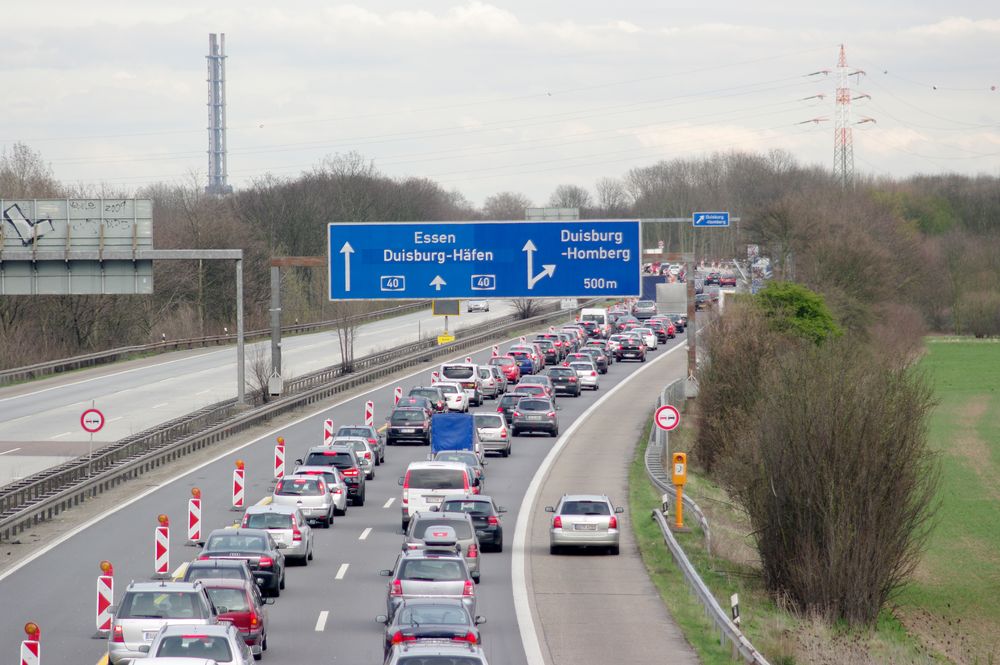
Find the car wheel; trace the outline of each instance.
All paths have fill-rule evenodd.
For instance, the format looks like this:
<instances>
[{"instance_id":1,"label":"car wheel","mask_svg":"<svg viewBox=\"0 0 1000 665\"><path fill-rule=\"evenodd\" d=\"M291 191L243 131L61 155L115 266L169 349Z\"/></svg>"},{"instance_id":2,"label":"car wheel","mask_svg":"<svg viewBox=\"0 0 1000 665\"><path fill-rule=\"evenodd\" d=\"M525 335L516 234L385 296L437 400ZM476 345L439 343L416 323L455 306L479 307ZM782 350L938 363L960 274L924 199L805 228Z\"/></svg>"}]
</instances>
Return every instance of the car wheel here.
<instances>
[{"instance_id":1,"label":"car wheel","mask_svg":"<svg viewBox=\"0 0 1000 665\"><path fill-rule=\"evenodd\" d=\"M505 458L510 456L511 451L511 447L509 445L502 451L501 452L501 456Z\"/></svg>"},{"instance_id":2,"label":"car wheel","mask_svg":"<svg viewBox=\"0 0 1000 665\"><path fill-rule=\"evenodd\" d=\"M267 636L265 635L262 642L262 651L267 651L268 649L268 643Z\"/></svg>"},{"instance_id":3,"label":"car wheel","mask_svg":"<svg viewBox=\"0 0 1000 665\"><path fill-rule=\"evenodd\" d=\"M342 510L335 508L334 509L334 514L340 516L342 516L346 514L346 505L345 503L345 508Z\"/></svg>"},{"instance_id":4,"label":"car wheel","mask_svg":"<svg viewBox=\"0 0 1000 665\"><path fill-rule=\"evenodd\" d=\"M314 558L314 553L312 548L311 547L308 553L307 558L308 561L312 561Z\"/></svg>"},{"instance_id":5,"label":"car wheel","mask_svg":"<svg viewBox=\"0 0 1000 665\"><path fill-rule=\"evenodd\" d=\"M263 656L263 655L262 651L257 653L253 653L253 657L255 661L257 661L262 660Z\"/></svg>"},{"instance_id":6,"label":"car wheel","mask_svg":"<svg viewBox=\"0 0 1000 665\"><path fill-rule=\"evenodd\" d=\"M365 504L366 496L366 492L363 492L358 500L356 505L360 506L364 506Z\"/></svg>"},{"instance_id":7,"label":"car wheel","mask_svg":"<svg viewBox=\"0 0 1000 665\"><path fill-rule=\"evenodd\" d=\"M611 546L609 549L611 555L619 555L620 553L620 546L616 545L615 546Z\"/></svg>"},{"instance_id":8,"label":"car wheel","mask_svg":"<svg viewBox=\"0 0 1000 665\"><path fill-rule=\"evenodd\" d=\"M408 526L408 522L404 519L401 523L401 529L404 534L406 533Z\"/></svg>"},{"instance_id":9,"label":"car wheel","mask_svg":"<svg viewBox=\"0 0 1000 665\"><path fill-rule=\"evenodd\" d=\"M375 478L375 473L374 469L373 469L370 475L368 475L366 479L369 480L374 480Z\"/></svg>"},{"instance_id":10,"label":"car wheel","mask_svg":"<svg viewBox=\"0 0 1000 665\"><path fill-rule=\"evenodd\" d=\"M394 440L390 439L387 438L386 443L387 446L395 445L395 444Z\"/></svg>"},{"instance_id":11,"label":"car wheel","mask_svg":"<svg viewBox=\"0 0 1000 665\"><path fill-rule=\"evenodd\" d=\"M555 555L559 553L559 546L552 544L550 544L550 555Z\"/></svg>"},{"instance_id":12,"label":"car wheel","mask_svg":"<svg viewBox=\"0 0 1000 665\"><path fill-rule=\"evenodd\" d=\"M644 363L646 360L645 356L642 356L639 361Z\"/></svg>"},{"instance_id":13,"label":"car wheel","mask_svg":"<svg viewBox=\"0 0 1000 665\"><path fill-rule=\"evenodd\" d=\"M499 553L503 551L503 540L501 536L501 539L496 543L495 548L495 552Z\"/></svg>"},{"instance_id":14,"label":"car wheel","mask_svg":"<svg viewBox=\"0 0 1000 665\"><path fill-rule=\"evenodd\" d=\"M285 588L285 577L284 572L283 572L279 582L279 590L284 590Z\"/></svg>"},{"instance_id":15,"label":"car wheel","mask_svg":"<svg viewBox=\"0 0 1000 665\"><path fill-rule=\"evenodd\" d=\"M556 429L551 432L551 436L554 438L558 437L559 435L559 431L557 427Z\"/></svg>"},{"instance_id":16,"label":"car wheel","mask_svg":"<svg viewBox=\"0 0 1000 665\"><path fill-rule=\"evenodd\" d=\"M595 384L593 388L594 391L597 391L599 389L599 385L597 384Z\"/></svg>"}]
</instances>

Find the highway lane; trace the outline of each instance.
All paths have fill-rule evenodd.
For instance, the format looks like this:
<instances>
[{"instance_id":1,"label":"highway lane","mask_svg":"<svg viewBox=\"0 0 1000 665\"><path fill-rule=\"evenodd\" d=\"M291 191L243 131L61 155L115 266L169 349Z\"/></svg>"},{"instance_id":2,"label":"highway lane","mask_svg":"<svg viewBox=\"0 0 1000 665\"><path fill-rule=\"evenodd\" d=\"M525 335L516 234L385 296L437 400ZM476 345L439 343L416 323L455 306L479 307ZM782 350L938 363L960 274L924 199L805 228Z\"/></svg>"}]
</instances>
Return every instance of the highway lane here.
<instances>
[{"instance_id":1,"label":"highway lane","mask_svg":"<svg viewBox=\"0 0 1000 665\"><path fill-rule=\"evenodd\" d=\"M392 399L391 386L384 386L304 419L162 487L156 488L0 581L0 598L19 598L16 612L4 612L8 619L0 625L0 652L14 651L24 621L31 619L41 623L47 662L97 662L105 650L105 642L87 639L93 632L94 587L98 561L106 557L115 563L118 598L128 579L147 579L152 571L152 534L158 512L169 513L172 525L171 566L196 556L196 550L182 546L186 502L191 486L198 485L204 494L203 515L206 528L223 526L239 516L229 510L229 481L236 456L246 460L248 471L248 498L255 500L269 493L274 436L284 435L289 447L289 461L320 440L323 418L332 417L337 424L361 421L364 400L374 399L378 420L387 413ZM376 479L368 485L368 504L353 508L329 530L316 530L316 559L310 566L289 568L287 590L271 609L270 646L264 662L303 662L317 658L344 663L381 663L380 628L372 619L384 611L385 579L376 575L379 568L391 567L400 546L398 478L410 460L424 459L426 447L389 447L386 465L377 468ZM484 554L483 581L479 586L479 612L490 619L484 630L487 651L493 665L526 663L514 614L509 552ZM518 437L511 458L489 458L488 492L509 509L504 519L507 543L511 540L521 498L540 461L554 443L547 437ZM580 398L561 398L560 423L564 429L595 400L591 392ZM610 388L639 365L615 364L602 379L602 389ZM406 388L430 380L427 372L398 382ZM321 611L329 613L322 630L316 630ZM364 541L358 538L368 528L372 530ZM335 579L345 563L347 568L341 579ZM484 360L488 350L475 355Z\"/></svg>"},{"instance_id":2,"label":"highway lane","mask_svg":"<svg viewBox=\"0 0 1000 665\"><path fill-rule=\"evenodd\" d=\"M87 438L79 423L81 412L95 402L107 419L106 427L93 437L96 445L118 439L236 395L235 346L166 354L155 359L119 364L113 368L97 368L35 383L0 389L0 451L19 449L0 457L0 484L87 452ZM357 331L355 354L359 356L415 340L442 332L445 321L426 310L366 324ZM336 330L290 337L283 339L283 374L287 377L300 375L334 364L341 360ZM514 312L508 301L495 301L489 313L462 314L449 320L452 331ZM246 358L248 363L259 353L270 359L270 341L247 344Z\"/></svg>"}]
</instances>

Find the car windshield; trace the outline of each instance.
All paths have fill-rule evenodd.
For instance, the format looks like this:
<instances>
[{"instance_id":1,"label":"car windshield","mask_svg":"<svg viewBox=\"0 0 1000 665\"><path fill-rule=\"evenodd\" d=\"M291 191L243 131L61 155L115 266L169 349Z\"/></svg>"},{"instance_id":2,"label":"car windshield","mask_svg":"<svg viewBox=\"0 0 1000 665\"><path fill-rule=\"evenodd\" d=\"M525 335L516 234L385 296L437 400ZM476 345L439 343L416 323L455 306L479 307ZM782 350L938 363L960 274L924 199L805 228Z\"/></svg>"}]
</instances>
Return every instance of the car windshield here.
<instances>
[{"instance_id":1,"label":"car windshield","mask_svg":"<svg viewBox=\"0 0 1000 665\"><path fill-rule=\"evenodd\" d=\"M484 368L480 367L478 371L480 378L484 378L487 379L492 378L492 372L488 368Z\"/></svg>"},{"instance_id":2,"label":"car windshield","mask_svg":"<svg viewBox=\"0 0 1000 665\"><path fill-rule=\"evenodd\" d=\"M214 567L200 566L193 564L187 570L183 580L192 582L197 580L206 579L247 579L247 576L242 568L225 566L226 567Z\"/></svg>"},{"instance_id":3,"label":"car windshield","mask_svg":"<svg viewBox=\"0 0 1000 665\"><path fill-rule=\"evenodd\" d=\"M270 512L266 513L248 514L243 524L244 528L265 529L291 529L294 523L294 516L289 514Z\"/></svg>"},{"instance_id":4,"label":"car windshield","mask_svg":"<svg viewBox=\"0 0 1000 665\"><path fill-rule=\"evenodd\" d=\"M520 399L525 396L522 394L514 394L510 393L503 396L500 401L499 406L502 407L511 407L517 404Z\"/></svg>"},{"instance_id":5,"label":"car windshield","mask_svg":"<svg viewBox=\"0 0 1000 665\"><path fill-rule=\"evenodd\" d=\"M609 505L603 501L570 500L564 502L559 512L561 515L610 515L611 513Z\"/></svg>"},{"instance_id":6,"label":"car windshield","mask_svg":"<svg viewBox=\"0 0 1000 665\"><path fill-rule=\"evenodd\" d=\"M414 410L397 410L392 413L391 420L392 423L404 423L421 422L426 418L422 412Z\"/></svg>"},{"instance_id":7,"label":"car windshield","mask_svg":"<svg viewBox=\"0 0 1000 665\"><path fill-rule=\"evenodd\" d=\"M592 364L583 362L574 362L570 363L570 367L578 371L593 371L593 367Z\"/></svg>"},{"instance_id":8,"label":"car windshield","mask_svg":"<svg viewBox=\"0 0 1000 665\"><path fill-rule=\"evenodd\" d=\"M355 464L353 459L349 452L337 451L310 452L305 461L305 466L334 466L340 469L352 468Z\"/></svg>"},{"instance_id":9,"label":"car windshield","mask_svg":"<svg viewBox=\"0 0 1000 665\"><path fill-rule=\"evenodd\" d=\"M256 552L267 552L265 539L261 536L238 534L218 534L210 537L205 547L206 551Z\"/></svg>"},{"instance_id":10,"label":"car windshield","mask_svg":"<svg viewBox=\"0 0 1000 665\"><path fill-rule=\"evenodd\" d=\"M187 619L202 619L206 618L203 605L196 593L191 591L177 592L155 590L157 591L135 591L126 593L116 614L116 619L139 618Z\"/></svg>"},{"instance_id":11,"label":"car windshield","mask_svg":"<svg viewBox=\"0 0 1000 665\"><path fill-rule=\"evenodd\" d=\"M336 434L336 437L358 437L367 438L373 435L369 427L341 427Z\"/></svg>"},{"instance_id":12,"label":"car windshield","mask_svg":"<svg viewBox=\"0 0 1000 665\"><path fill-rule=\"evenodd\" d=\"M470 623L467 611L463 607L455 605L417 605L415 606L404 606L400 612L398 623L404 625L426 625L430 624L447 625L466 625Z\"/></svg>"},{"instance_id":13,"label":"car windshield","mask_svg":"<svg viewBox=\"0 0 1000 665\"><path fill-rule=\"evenodd\" d=\"M281 496L313 496L321 494L326 491L325 486L321 485L322 481L314 478L283 478L285 479L279 480L275 489L275 494Z\"/></svg>"},{"instance_id":14,"label":"car windshield","mask_svg":"<svg viewBox=\"0 0 1000 665\"><path fill-rule=\"evenodd\" d=\"M457 386L451 385L442 385L440 388L441 392L447 395L451 395L458 394L461 392Z\"/></svg>"},{"instance_id":15,"label":"car windshield","mask_svg":"<svg viewBox=\"0 0 1000 665\"><path fill-rule=\"evenodd\" d=\"M325 472L317 470L304 470L299 469L294 472L298 475L307 475L320 476L329 485L334 485L338 484L337 475L331 468L331 472Z\"/></svg>"},{"instance_id":16,"label":"car windshield","mask_svg":"<svg viewBox=\"0 0 1000 665\"><path fill-rule=\"evenodd\" d=\"M551 368L549 371L549 375L554 377L558 377L575 376L575 372L569 368L563 367L561 368Z\"/></svg>"},{"instance_id":17,"label":"car windshield","mask_svg":"<svg viewBox=\"0 0 1000 665\"><path fill-rule=\"evenodd\" d=\"M504 419L498 414L474 414L474 421L476 428L501 428L504 424Z\"/></svg>"},{"instance_id":18,"label":"car windshield","mask_svg":"<svg viewBox=\"0 0 1000 665\"><path fill-rule=\"evenodd\" d=\"M447 512L462 512L474 515L488 515L492 513L489 503L485 501L463 500L451 500L442 502L441 510Z\"/></svg>"},{"instance_id":19,"label":"car windshield","mask_svg":"<svg viewBox=\"0 0 1000 665\"><path fill-rule=\"evenodd\" d=\"M429 489L462 489L466 487L465 472L459 469L413 469L408 472L409 476L409 486L414 488Z\"/></svg>"},{"instance_id":20,"label":"car windshield","mask_svg":"<svg viewBox=\"0 0 1000 665\"><path fill-rule=\"evenodd\" d=\"M416 538L422 538L428 529L443 526L450 527L454 529L456 536L459 540L467 540L473 538L472 528L468 521L452 519L421 519L416 521L411 532Z\"/></svg>"},{"instance_id":21,"label":"car windshield","mask_svg":"<svg viewBox=\"0 0 1000 665\"><path fill-rule=\"evenodd\" d=\"M541 395L545 393L545 387L537 384L533 384L531 385L522 385L518 387L518 391L532 395Z\"/></svg>"},{"instance_id":22,"label":"car windshield","mask_svg":"<svg viewBox=\"0 0 1000 665\"><path fill-rule=\"evenodd\" d=\"M366 443L362 441L355 440L348 443L355 451L359 453L363 453L368 451L368 447Z\"/></svg>"},{"instance_id":23,"label":"car windshield","mask_svg":"<svg viewBox=\"0 0 1000 665\"><path fill-rule=\"evenodd\" d=\"M222 636L194 635L178 635L164 637L160 642L155 657L179 657L196 658L202 660L208 659L220 662L232 662L233 656L227 638Z\"/></svg>"},{"instance_id":24,"label":"car windshield","mask_svg":"<svg viewBox=\"0 0 1000 665\"><path fill-rule=\"evenodd\" d=\"M520 361L523 360L530 359L530 355L526 352L516 351L511 353L514 358Z\"/></svg>"},{"instance_id":25,"label":"car windshield","mask_svg":"<svg viewBox=\"0 0 1000 665\"><path fill-rule=\"evenodd\" d=\"M435 456L435 461L451 461L464 463L471 466L475 466L478 465L478 458L475 453L471 452L451 451L444 451Z\"/></svg>"},{"instance_id":26,"label":"car windshield","mask_svg":"<svg viewBox=\"0 0 1000 665\"><path fill-rule=\"evenodd\" d=\"M247 595L243 589L229 588L209 588L205 589L213 603L219 612L245 612L250 610Z\"/></svg>"},{"instance_id":27,"label":"car windshield","mask_svg":"<svg viewBox=\"0 0 1000 665\"><path fill-rule=\"evenodd\" d=\"M473 377L473 366L462 365L458 366L449 366L447 365L442 367L442 376L448 379L456 379L461 380L468 379Z\"/></svg>"},{"instance_id":28,"label":"car windshield","mask_svg":"<svg viewBox=\"0 0 1000 665\"><path fill-rule=\"evenodd\" d=\"M513 364L513 358L498 357L490 358L490 364L504 367L505 366L509 366Z\"/></svg>"},{"instance_id":29,"label":"car windshield","mask_svg":"<svg viewBox=\"0 0 1000 665\"><path fill-rule=\"evenodd\" d=\"M551 409L551 405L549 401L545 400L531 399L523 399L518 402L517 406L518 410L527 411L547 411Z\"/></svg>"},{"instance_id":30,"label":"car windshield","mask_svg":"<svg viewBox=\"0 0 1000 665\"><path fill-rule=\"evenodd\" d=\"M459 560L433 558L435 559L405 559L401 561L398 577L401 580L426 581L458 581L466 579L464 567Z\"/></svg>"},{"instance_id":31,"label":"car windshield","mask_svg":"<svg viewBox=\"0 0 1000 665\"><path fill-rule=\"evenodd\" d=\"M426 397L432 400L440 400L440 395L437 389L418 389L420 388L409 391L411 396L419 396Z\"/></svg>"}]
</instances>

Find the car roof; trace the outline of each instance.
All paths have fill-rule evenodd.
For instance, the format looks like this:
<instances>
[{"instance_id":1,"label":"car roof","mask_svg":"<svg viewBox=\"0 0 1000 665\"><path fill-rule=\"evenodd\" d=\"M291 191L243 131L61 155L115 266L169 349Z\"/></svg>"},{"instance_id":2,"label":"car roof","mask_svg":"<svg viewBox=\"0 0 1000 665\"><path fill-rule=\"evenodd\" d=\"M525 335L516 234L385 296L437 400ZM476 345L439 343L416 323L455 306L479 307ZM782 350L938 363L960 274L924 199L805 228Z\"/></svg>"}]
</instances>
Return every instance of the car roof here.
<instances>
[{"instance_id":1,"label":"car roof","mask_svg":"<svg viewBox=\"0 0 1000 665\"><path fill-rule=\"evenodd\" d=\"M339 426L338 431L345 429L373 429L373 426L362 424L347 424Z\"/></svg>"},{"instance_id":2,"label":"car roof","mask_svg":"<svg viewBox=\"0 0 1000 665\"><path fill-rule=\"evenodd\" d=\"M268 536L270 535L268 531L263 529L247 528L240 527L238 528L226 527L212 530L208 535L210 537L216 534L233 535L260 536Z\"/></svg>"},{"instance_id":3,"label":"car roof","mask_svg":"<svg viewBox=\"0 0 1000 665\"><path fill-rule=\"evenodd\" d=\"M354 453L353 449L341 444L332 444L327 446L323 445L310 447L307 452L307 454L312 453L333 452Z\"/></svg>"},{"instance_id":4,"label":"car roof","mask_svg":"<svg viewBox=\"0 0 1000 665\"><path fill-rule=\"evenodd\" d=\"M431 511L416 511L413 516L413 518L422 517L436 520L445 519L452 519L460 521L471 521L471 517L467 513L460 511L439 511L435 512Z\"/></svg>"},{"instance_id":5,"label":"car roof","mask_svg":"<svg viewBox=\"0 0 1000 665\"><path fill-rule=\"evenodd\" d=\"M241 568L247 565L246 561L242 559L196 559L188 563L188 568L194 567L205 568ZM233 531L231 528L226 531Z\"/></svg>"},{"instance_id":6,"label":"car roof","mask_svg":"<svg viewBox=\"0 0 1000 665\"><path fill-rule=\"evenodd\" d=\"M131 582L125 591L156 591L165 593L182 592L191 592L196 591L204 586L198 581L188 582L176 581L153 581L149 582Z\"/></svg>"},{"instance_id":7,"label":"car roof","mask_svg":"<svg viewBox=\"0 0 1000 665\"><path fill-rule=\"evenodd\" d=\"M208 624L195 626L184 624L165 624L160 631L160 635L193 634L216 636L227 636L231 630L235 628L231 623L227 622L216 624Z\"/></svg>"},{"instance_id":8,"label":"car roof","mask_svg":"<svg viewBox=\"0 0 1000 665\"><path fill-rule=\"evenodd\" d=\"M435 461L417 461L411 462L406 470L433 469L452 469L465 470L467 465L461 462Z\"/></svg>"},{"instance_id":9,"label":"car roof","mask_svg":"<svg viewBox=\"0 0 1000 665\"><path fill-rule=\"evenodd\" d=\"M339 471L336 467L321 465L302 465L297 467L293 473L285 475L309 475L313 472L318 472L335 475L339 473ZM269 507L267 506L259 506L262 507Z\"/></svg>"},{"instance_id":10,"label":"car roof","mask_svg":"<svg viewBox=\"0 0 1000 665\"><path fill-rule=\"evenodd\" d=\"M562 501L605 501L610 502L608 495L586 494L566 494L562 496Z\"/></svg>"},{"instance_id":11,"label":"car roof","mask_svg":"<svg viewBox=\"0 0 1000 665\"><path fill-rule=\"evenodd\" d=\"M221 588L243 589L249 591L254 583L250 579L230 578L203 578L199 580L206 589Z\"/></svg>"}]
</instances>

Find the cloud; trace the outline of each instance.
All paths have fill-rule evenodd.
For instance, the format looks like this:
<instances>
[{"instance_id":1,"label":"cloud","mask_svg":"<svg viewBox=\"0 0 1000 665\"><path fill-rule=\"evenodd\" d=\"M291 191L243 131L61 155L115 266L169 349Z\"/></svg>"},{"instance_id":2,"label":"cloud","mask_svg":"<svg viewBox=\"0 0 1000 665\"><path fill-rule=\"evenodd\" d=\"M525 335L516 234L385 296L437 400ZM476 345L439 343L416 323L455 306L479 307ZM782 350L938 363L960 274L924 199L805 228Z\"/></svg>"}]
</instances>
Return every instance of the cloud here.
<instances>
[{"instance_id":1,"label":"cloud","mask_svg":"<svg viewBox=\"0 0 1000 665\"><path fill-rule=\"evenodd\" d=\"M984 36L1000 36L1000 19L983 19L977 20L964 17L949 17L933 23L915 26L902 30L903 34L915 36L952 39L961 37Z\"/></svg>"}]
</instances>

